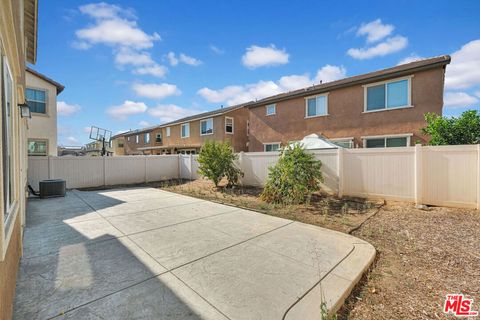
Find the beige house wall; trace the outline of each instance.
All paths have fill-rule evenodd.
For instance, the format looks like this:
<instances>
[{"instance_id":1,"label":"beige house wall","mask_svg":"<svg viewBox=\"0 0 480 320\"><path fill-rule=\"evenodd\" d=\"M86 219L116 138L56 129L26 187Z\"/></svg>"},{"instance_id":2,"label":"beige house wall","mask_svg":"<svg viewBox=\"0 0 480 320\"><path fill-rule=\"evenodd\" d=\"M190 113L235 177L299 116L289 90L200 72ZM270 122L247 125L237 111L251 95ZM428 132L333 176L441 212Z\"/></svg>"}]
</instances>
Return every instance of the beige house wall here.
<instances>
[{"instance_id":1,"label":"beige house wall","mask_svg":"<svg viewBox=\"0 0 480 320\"><path fill-rule=\"evenodd\" d=\"M7 212L4 208L5 199L4 194L5 186L2 179L0 183L0 307L0 319L11 319L16 277L22 249L22 232L25 219L27 172L26 141L27 137L27 120L21 118L18 104L25 103L25 52L33 52L24 44L29 40L24 32L24 11L28 3L28 8L34 8L32 15L36 20L36 1L0 0L0 55L7 64L12 77L12 102L11 106L12 128L11 133L12 141L11 164L13 171L12 177L13 185L12 191L13 201L11 208ZM2 141L0 151L0 168L1 176L5 177L4 170L5 166L3 150L4 145ZM2 115L6 107L3 100L0 100L0 111ZM3 138L3 129L5 125L0 117L0 130ZM5 88L0 85L0 94L4 94Z\"/></svg>"},{"instance_id":2,"label":"beige house wall","mask_svg":"<svg viewBox=\"0 0 480 320\"><path fill-rule=\"evenodd\" d=\"M50 83L29 72L26 72L26 82L27 88L45 90L47 93L46 110L46 114L38 113L32 113L32 117L28 122L28 131L27 129L28 139L46 140L48 141L47 148L47 154L50 156L57 156L57 88Z\"/></svg>"}]
</instances>

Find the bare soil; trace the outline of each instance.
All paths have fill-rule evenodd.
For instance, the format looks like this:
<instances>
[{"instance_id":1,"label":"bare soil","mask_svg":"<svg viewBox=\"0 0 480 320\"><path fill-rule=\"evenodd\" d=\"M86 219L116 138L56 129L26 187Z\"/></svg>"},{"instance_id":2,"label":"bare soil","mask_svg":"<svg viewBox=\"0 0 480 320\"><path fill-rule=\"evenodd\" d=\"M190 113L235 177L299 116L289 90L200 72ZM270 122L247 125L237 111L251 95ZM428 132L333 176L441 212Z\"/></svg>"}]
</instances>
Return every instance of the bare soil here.
<instances>
[{"instance_id":1,"label":"bare soil","mask_svg":"<svg viewBox=\"0 0 480 320\"><path fill-rule=\"evenodd\" d=\"M338 315L339 319L434 319L453 318L443 314L443 305L446 293L463 293L475 299L475 310L480 310L480 213L475 210L436 207L425 210L416 209L412 204L374 202L363 199L341 199L325 194L314 195L308 205L282 206L269 204L262 201L258 197L261 192L260 188L246 188L226 189L222 186L218 190L208 181L199 179L191 182L169 182L156 185L170 191L259 211L267 214L299 221L352 234L371 243L377 250L377 258L371 269L350 296Z\"/></svg>"}]
</instances>

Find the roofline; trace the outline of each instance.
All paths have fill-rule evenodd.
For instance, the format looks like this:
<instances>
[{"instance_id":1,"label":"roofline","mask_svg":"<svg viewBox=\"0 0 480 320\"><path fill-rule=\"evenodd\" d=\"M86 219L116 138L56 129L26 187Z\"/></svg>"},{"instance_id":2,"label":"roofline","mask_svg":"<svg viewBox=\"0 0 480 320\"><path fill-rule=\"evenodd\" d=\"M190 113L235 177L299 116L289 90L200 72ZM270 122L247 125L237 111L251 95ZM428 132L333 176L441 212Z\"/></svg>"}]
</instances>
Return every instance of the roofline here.
<instances>
[{"instance_id":1,"label":"roofline","mask_svg":"<svg viewBox=\"0 0 480 320\"><path fill-rule=\"evenodd\" d=\"M206 119L227 114L234 111L244 107L247 107L250 102L245 103L229 107L215 110L209 112L212 112L218 111L218 113L208 114L208 112L204 112L197 115L194 115L189 117L185 117L174 121L159 125L146 128L139 130L135 130L126 132L119 135L114 136L111 138L115 138L118 136L129 136L149 132L154 131L152 130L168 127L182 124L190 122L195 121ZM225 110L230 107L232 109Z\"/></svg>"},{"instance_id":2,"label":"roofline","mask_svg":"<svg viewBox=\"0 0 480 320\"><path fill-rule=\"evenodd\" d=\"M57 95L61 93L65 88L65 86L42 74L37 71L36 71L29 67L27 67L26 70L27 71L36 76L42 79L47 82L48 82L56 87Z\"/></svg>"},{"instance_id":3,"label":"roofline","mask_svg":"<svg viewBox=\"0 0 480 320\"><path fill-rule=\"evenodd\" d=\"M249 104L245 107L252 108L263 106L267 104L274 103L295 98L304 97L328 92L337 89L368 83L385 80L391 78L404 76L415 72L427 70L439 67L443 67L450 63L451 58L448 54L443 56L424 60L437 60L427 63L418 65L418 63L423 61L418 61L407 64L405 64L403 69L394 70L389 73L389 69L393 69L398 68L398 66L349 77L319 85L305 88L288 93L270 97ZM379 74L377 73L384 71L386 73ZM415 65L408 67L411 64ZM313 88L310 90L307 88Z\"/></svg>"}]
</instances>

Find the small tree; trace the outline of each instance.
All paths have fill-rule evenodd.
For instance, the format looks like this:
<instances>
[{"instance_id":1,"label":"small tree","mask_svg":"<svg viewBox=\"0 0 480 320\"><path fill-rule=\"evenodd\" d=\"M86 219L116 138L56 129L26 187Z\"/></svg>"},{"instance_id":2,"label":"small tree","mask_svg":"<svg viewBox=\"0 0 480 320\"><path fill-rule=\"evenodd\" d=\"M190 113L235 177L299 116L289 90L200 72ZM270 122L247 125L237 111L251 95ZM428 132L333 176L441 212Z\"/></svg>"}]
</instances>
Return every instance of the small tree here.
<instances>
[{"instance_id":1,"label":"small tree","mask_svg":"<svg viewBox=\"0 0 480 320\"><path fill-rule=\"evenodd\" d=\"M281 156L275 166L269 168L269 175L264 189L261 195L262 199L268 202L288 204L297 204L302 203L314 192L320 190L320 185L323 180L321 170L322 162L315 159L314 155L305 151L299 144L292 146L288 146L283 149Z\"/></svg>"},{"instance_id":2,"label":"small tree","mask_svg":"<svg viewBox=\"0 0 480 320\"><path fill-rule=\"evenodd\" d=\"M480 137L480 115L478 111L474 110L469 110L464 112L458 117L443 117L433 113L428 113L424 116L427 123L426 127L422 129L423 134L431 136L430 137L429 145L449 145L472 144L479 143Z\"/></svg>"},{"instance_id":3,"label":"small tree","mask_svg":"<svg viewBox=\"0 0 480 320\"><path fill-rule=\"evenodd\" d=\"M197 161L200 163L198 173L211 180L217 188L219 183L225 176L228 181L228 187L230 187L237 184L241 176L243 176L243 172L238 168L236 166L234 162L237 158L237 156L231 147L228 142L224 142L208 141L208 139L202 147Z\"/></svg>"}]
</instances>

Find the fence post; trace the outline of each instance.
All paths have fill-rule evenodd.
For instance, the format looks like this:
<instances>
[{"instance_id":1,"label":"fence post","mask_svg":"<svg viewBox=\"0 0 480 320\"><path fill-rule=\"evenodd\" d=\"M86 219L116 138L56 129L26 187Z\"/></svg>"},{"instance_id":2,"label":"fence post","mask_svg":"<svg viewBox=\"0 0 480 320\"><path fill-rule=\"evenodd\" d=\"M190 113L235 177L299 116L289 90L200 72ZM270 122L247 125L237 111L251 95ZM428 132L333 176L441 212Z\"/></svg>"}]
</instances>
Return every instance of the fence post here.
<instances>
[{"instance_id":1,"label":"fence post","mask_svg":"<svg viewBox=\"0 0 480 320\"><path fill-rule=\"evenodd\" d=\"M106 157L104 156L102 156L103 160L103 185L106 186L106 181L107 183L106 178Z\"/></svg>"},{"instance_id":2,"label":"fence post","mask_svg":"<svg viewBox=\"0 0 480 320\"><path fill-rule=\"evenodd\" d=\"M147 171L147 162L148 156L146 155L144 155L144 180L146 184L148 182Z\"/></svg>"},{"instance_id":3,"label":"fence post","mask_svg":"<svg viewBox=\"0 0 480 320\"><path fill-rule=\"evenodd\" d=\"M415 184L415 201L416 205L420 205L422 202L422 173L423 175L422 168L423 161L422 156L422 145L420 144L416 144L415 147L415 180L414 178Z\"/></svg>"},{"instance_id":4,"label":"fence post","mask_svg":"<svg viewBox=\"0 0 480 320\"><path fill-rule=\"evenodd\" d=\"M475 208L480 209L480 144L477 144L477 207Z\"/></svg>"},{"instance_id":5,"label":"fence post","mask_svg":"<svg viewBox=\"0 0 480 320\"><path fill-rule=\"evenodd\" d=\"M181 165L182 160L181 158L181 154L177 154L178 164L178 179L181 179L182 178Z\"/></svg>"},{"instance_id":6,"label":"fence post","mask_svg":"<svg viewBox=\"0 0 480 320\"><path fill-rule=\"evenodd\" d=\"M52 179L51 174L51 156L48 156L47 160L48 172L48 179Z\"/></svg>"},{"instance_id":7,"label":"fence post","mask_svg":"<svg viewBox=\"0 0 480 320\"><path fill-rule=\"evenodd\" d=\"M340 148L337 149L338 160L337 158L338 182L338 197L343 197L344 189L344 164L343 166L344 158L344 149L340 147Z\"/></svg>"}]
</instances>

